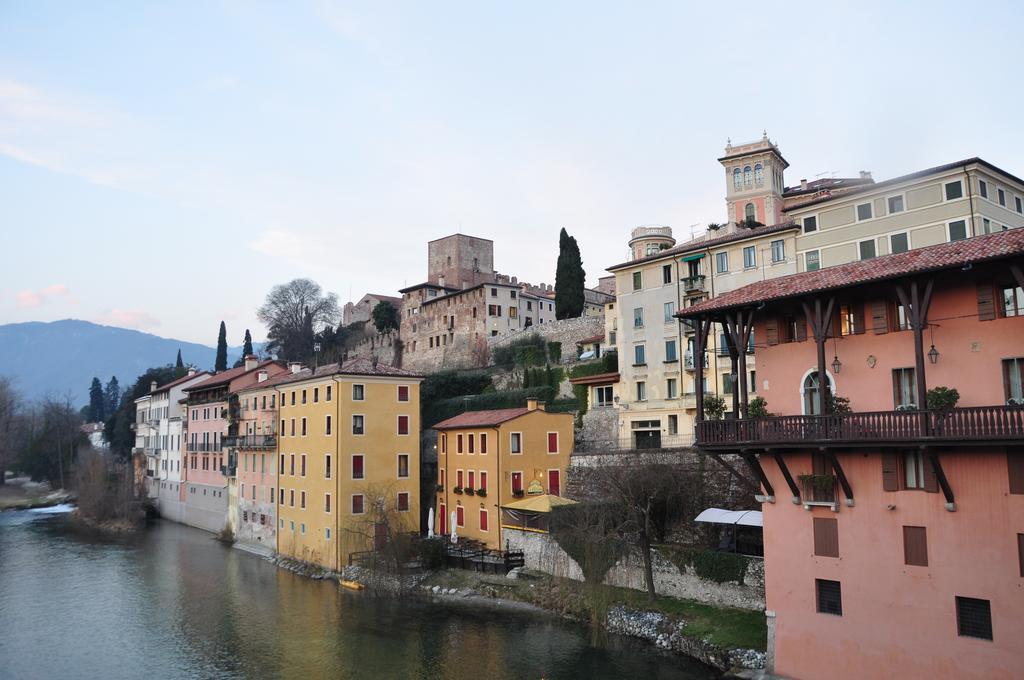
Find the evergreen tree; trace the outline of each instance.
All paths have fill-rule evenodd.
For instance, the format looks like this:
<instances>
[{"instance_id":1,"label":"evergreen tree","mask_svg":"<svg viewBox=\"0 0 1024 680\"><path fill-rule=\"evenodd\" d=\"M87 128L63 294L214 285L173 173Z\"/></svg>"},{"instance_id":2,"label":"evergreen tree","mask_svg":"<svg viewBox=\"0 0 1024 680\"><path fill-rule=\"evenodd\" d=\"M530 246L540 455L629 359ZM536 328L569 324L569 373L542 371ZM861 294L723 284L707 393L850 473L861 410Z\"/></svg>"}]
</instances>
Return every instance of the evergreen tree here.
<instances>
[{"instance_id":1,"label":"evergreen tree","mask_svg":"<svg viewBox=\"0 0 1024 680\"><path fill-rule=\"evenodd\" d=\"M184 365L182 357L180 348L179 347L177 355L174 374L176 379L185 376L187 371Z\"/></svg>"},{"instance_id":2,"label":"evergreen tree","mask_svg":"<svg viewBox=\"0 0 1024 680\"><path fill-rule=\"evenodd\" d=\"M117 377L113 375L106 385L104 393L105 403L104 414L107 420L118 410L122 396Z\"/></svg>"},{"instance_id":3,"label":"evergreen tree","mask_svg":"<svg viewBox=\"0 0 1024 680\"><path fill-rule=\"evenodd\" d=\"M563 227L560 233L559 254L556 267L555 296L555 307L556 319L574 318L581 316L584 310L584 298L585 276L580 253L576 239L570 236Z\"/></svg>"},{"instance_id":4,"label":"evergreen tree","mask_svg":"<svg viewBox=\"0 0 1024 680\"><path fill-rule=\"evenodd\" d=\"M89 403L87 413L87 420L92 423L105 421L106 417L106 401L104 391L101 383L97 377L93 377L89 392Z\"/></svg>"},{"instance_id":5,"label":"evergreen tree","mask_svg":"<svg viewBox=\"0 0 1024 680\"><path fill-rule=\"evenodd\" d=\"M375 327L379 333L386 334L398 329L400 324L400 317L397 309L390 303L385 301L381 301L372 309L372 320Z\"/></svg>"},{"instance_id":6,"label":"evergreen tree","mask_svg":"<svg viewBox=\"0 0 1024 680\"><path fill-rule=\"evenodd\" d=\"M224 321L221 321L218 336L215 363L214 370L218 372L223 371L227 369L227 351L226 328Z\"/></svg>"},{"instance_id":7,"label":"evergreen tree","mask_svg":"<svg viewBox=\"0 0 1024 680\"><path fill-rule=\"evenodd\" d=\"M247 356L254 355L253 346L251 336L249 329L245 330L242 352L243 358Z\"/></svg>"}]
</instances>

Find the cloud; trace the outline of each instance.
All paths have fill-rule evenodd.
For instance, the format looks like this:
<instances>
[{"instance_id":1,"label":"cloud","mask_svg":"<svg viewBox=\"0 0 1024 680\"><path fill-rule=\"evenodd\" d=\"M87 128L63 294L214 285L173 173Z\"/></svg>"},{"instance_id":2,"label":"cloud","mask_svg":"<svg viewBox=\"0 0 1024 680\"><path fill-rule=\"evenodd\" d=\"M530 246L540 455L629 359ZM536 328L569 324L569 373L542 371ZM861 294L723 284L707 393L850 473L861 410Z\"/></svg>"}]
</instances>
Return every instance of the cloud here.
<instances>
[{"instance_id":1,"label":"cloud","mask_svg":"<svg viewBox=\"0 0 1024 680\"><path fill-rule=\"evenodd\" d=\"M96 317L94 321L101 324L145 330L157 327L161 325L160 321L148 313L140 310L125 310L114 308L103 313Z\"/></svg>"},{"instance_id":2,"label":"cloud","mask_svg":"<svg viewBox=\"0 0 1024 680\"><path fill-rule=\"evenodd\" d=\"M17 306L21 308L37 308L54 299L61 299L68 303L74 304L79 301L73 296L67 286L63 284L53 284L44 288L37 290L26 289L18 292L16 295Z\"/></svg>"}]
</instances>

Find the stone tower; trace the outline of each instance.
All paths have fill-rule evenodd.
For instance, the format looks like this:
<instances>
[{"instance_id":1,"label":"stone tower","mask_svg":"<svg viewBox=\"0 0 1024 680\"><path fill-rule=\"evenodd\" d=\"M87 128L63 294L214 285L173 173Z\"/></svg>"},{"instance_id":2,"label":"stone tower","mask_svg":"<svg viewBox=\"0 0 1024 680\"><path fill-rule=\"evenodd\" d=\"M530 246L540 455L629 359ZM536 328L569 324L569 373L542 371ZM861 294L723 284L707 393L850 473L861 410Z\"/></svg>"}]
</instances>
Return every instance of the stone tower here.
<instances>
[{"instance_id":1,"label":"stone tower","mask_svg":"<svg viewBox=\"0 0 1024 680\"><path fill-rule=\"evenodd\" d=\"M726 195L728 222L739 223L749 219L767 225L773 225L782 222L784 180L782 175L789 164L782 156L776 145L770 141L765 132L759 141L735 146L727 142L724 156L718 159L725 169L727 186Z\"/></svg>"},{"instance_id":2,"label":"stone tower","mask_svg":"<svg viewBox=\"0 0 1024 680\"><path fill-rule=\"evenodd\" d=\"M673 236L671 227L655 225L638 226L632 230L629 245L632 259L637 259L656 254L662 250L672 247L676 242Z\"/></svg>"},{"instance_id":3,"label":"stone tower","mask_svg":"<svg viewBox=\"0 0 1024 680\"><path fill-rule=\"evenodd\" d=\"M486 239L460 234L455 234L428 242L428 283L460 289L469 287L494 280L493 241Z\"/></svg>"}]
</instances>

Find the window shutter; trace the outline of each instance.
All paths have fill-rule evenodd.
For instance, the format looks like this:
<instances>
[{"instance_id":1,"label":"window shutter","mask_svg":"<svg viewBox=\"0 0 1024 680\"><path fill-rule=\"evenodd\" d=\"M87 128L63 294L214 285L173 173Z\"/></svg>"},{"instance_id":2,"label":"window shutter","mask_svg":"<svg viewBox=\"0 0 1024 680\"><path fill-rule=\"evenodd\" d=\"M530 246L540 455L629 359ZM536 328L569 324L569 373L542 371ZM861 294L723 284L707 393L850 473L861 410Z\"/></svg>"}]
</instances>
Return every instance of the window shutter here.
<instances>
[{"instance_id":1,"label":"window shutter","mask_svg":"<svg viewBox=\"0 0 1024 680\"><path fill-rule=\"evenodd\" d=\"M779 336L778 319L774 317L765 320L764 327L767 346L779 345Z\"/></svg>"},{"instance_id":2,"label":"window shutter","mask_svg":"<svg viewBox=\"0 0 1024 680\"><path fill-rule=\"evenodd\" d=\"M924 490L931 493L937 493L939 489L936 475L930 459L931 456L923 454L923 458L924 458L922 467L924 472L923 476Z\"/></svg>"},{"instance_id":3,"label":"window shutter","mask_svg":"<svg viewBox=\"0 0 1024 680\"><path fill-rule=\"evenodd\" d=\"M838 523L836 519L832 518L819 518L815 517L813 521L814 555L819 556L832 557L839 558L838 537Z\"/></svg>"},{"instance_id":4,"label":"window shutter","mask_svg":"<svg viewBox=\"0 0 1024 680\"><path fill-rule=\"evenodd\" d=\"M990 284L983 283L977 285L977 291L978 313L979 320L992 320L996 317L993 288Z\"/></svg>"},{"instance_id":5,"label":"window shutter","mask_svg":"<svg viewBox=\"0 0 1024 680\"><path fill-rule=\"evenodd\" d=\"M853 333L857 334L861 334L865 333L865 304L859 301L852 304L853 322L854 326Z\"/></svg>"},{"instance_id":6,"label":"window shutter","mask_svg":"<svg viewBox=\"0 0 1024 680\"><path fill-rule=\"evenodd\" d=\"M898 491L899 487L898 480L898 457L896 453L887 452L882 454L882 478L884 491Z\"/></svg>"},{"instance_id":7,"label":"window shutter","mask_svg":"<svg viewBox=\"0 0 1024 680\"><path fill-rule=\"evenodd\" d=\"M795 323L796 341L801 343L807 339L807 328L806 321L802 317L798 317Z\"/></svg>"},{"instance_id":8,"label":"window shutter","mask_svg":"<svg viewBox=\"0 0 1024 680\"><path fill-rule=\"evenodd\" d=\"M1024 449L1017 447L1006 449L1009 484L1009 493L1014 494L1024 494Z\"/></svg>"},{"instance_id":9,"label":"window shutter","mask_svg":"<svg viewBox=\"0 0 1024 680\"><path fill-rule=\"evenodd\" d=\"M905 559L905 564L915 566L928 566L926 528L914 526L904 526L903 531Z\"/></svg>"},{"instance_id":10,"label":"window shutter","mask_svg":"<svg viewBox=\"0 0 1024 680\"><path fill-rule=\"evenodd\" d=\"M888 311L889 305L887 301L881 300L872 302L872 323L874 334L886 334L889 330Z\"/></svg>"},{"instance_id":11,"label":"window shutter","mask_svg":"<svg viewBox=\"0 0 1024 680\"><path fill-rule=\"evenodd\" d=\"M1024 578L1024 534L1017 534L1018 544L1018 552L1020 571L1020 575Z\"/></svg>"}]
</instances>

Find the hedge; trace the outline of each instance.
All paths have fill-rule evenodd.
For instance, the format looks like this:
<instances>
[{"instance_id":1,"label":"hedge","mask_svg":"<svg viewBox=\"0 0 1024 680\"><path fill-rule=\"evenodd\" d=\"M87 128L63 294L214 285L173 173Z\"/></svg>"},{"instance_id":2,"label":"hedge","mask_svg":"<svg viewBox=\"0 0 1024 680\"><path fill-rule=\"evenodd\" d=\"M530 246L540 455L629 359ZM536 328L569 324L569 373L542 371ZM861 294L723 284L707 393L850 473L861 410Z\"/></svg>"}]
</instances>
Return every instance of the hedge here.
<instances>
[{"instance_id":1,"label":"hedge","mask_svg":"<svg viewBox=\"0 0 1024 680\"><path fill-rule=\"evenodd\" d=\"M428 402L424 402L422 412L422 428L428 428L441 421L469 410L493 410L505 408L525 407L527 398L536 398L553 404L556 391L549 386L541 386L532 388L474 395L468 395Z\"/></svg>"}]
</instances>

